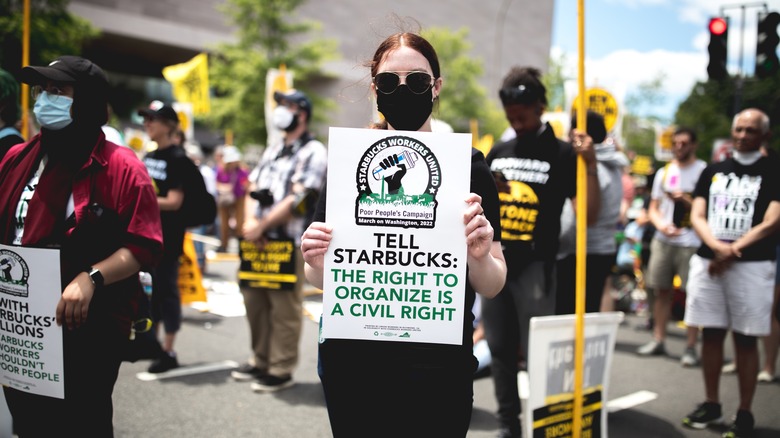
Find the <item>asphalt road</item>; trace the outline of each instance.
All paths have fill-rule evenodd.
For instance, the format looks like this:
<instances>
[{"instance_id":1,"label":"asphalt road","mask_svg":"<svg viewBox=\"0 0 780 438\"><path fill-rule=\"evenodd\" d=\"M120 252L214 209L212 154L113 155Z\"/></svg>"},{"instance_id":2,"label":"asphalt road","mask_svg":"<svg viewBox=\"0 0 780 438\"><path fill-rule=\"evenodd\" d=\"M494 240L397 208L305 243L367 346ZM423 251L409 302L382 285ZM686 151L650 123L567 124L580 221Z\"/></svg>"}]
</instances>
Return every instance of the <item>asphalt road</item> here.
<instances>
[{"instance_id":1,"label":"asphalt road","mask_svg":"<svg viewBox=\"0 0 780 438\"><path fill-rule=\"evenodd\" d=\"M149 381L140 380L149 361L123 364L114 393L114 421L116 437L219 437L322 438L331 436L322 392L316 372L317 323L308 318L304 325L301 347L300 365L294 376L296 386L273 394L253 394L248 383L232 381L228 369L247 359L249 352L248 328L244 316L224 316L241 309L240 296L229 280L234 277L237 265L230 259L209 263L205 282L213 289L209 296L208 311L185 307L185 320L176 345L181 365L180 375ZM704 391L700 368L684 369L678 363L684 348L684 330L671 326L667 347L669 357L639 358L634 352L638 346L650 339L649 333L635 330L642 318L628 314L619 330L610 379L609 400L628 400L627 406L608 415L609 437L657 437L718 437L721 433L715 430L693 431L681 426L681 418L703 400ZM780 383L760 384L753 402L759 438L780 437ZM496 409L490 377L474 380L475 400L469 438L494 437L498 431L494 415ZM736 411L738 401L736 375L724 375L720 389L725 413L730 416ZM315 312L321 297L315 294L307 298L307 307ZM650 401L633 403L629 400L644 398Z\"/></svg>"}]
</instances>

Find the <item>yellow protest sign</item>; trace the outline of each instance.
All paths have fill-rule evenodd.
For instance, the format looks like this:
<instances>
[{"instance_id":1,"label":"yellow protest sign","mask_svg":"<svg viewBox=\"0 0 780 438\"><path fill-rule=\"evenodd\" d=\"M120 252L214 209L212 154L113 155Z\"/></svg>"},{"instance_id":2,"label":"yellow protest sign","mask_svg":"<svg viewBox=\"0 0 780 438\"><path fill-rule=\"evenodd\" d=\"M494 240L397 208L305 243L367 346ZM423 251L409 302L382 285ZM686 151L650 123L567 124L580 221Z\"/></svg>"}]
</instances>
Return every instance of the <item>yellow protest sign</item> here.
<instances>
[{"instance_id":1,"label":"yellow protest sign","mask_svg":"<svg viewBox=\"0 0 780 438\"><path fill-rule=\"evenodd\" d=\"M587 109L594 111L604 117L605 125L608 132L612 131L617 121L619 113L617 102L610 93L603 89L594 87L590 88L585 91ZM576 111L576 103L578 100L578 96L574 99L571 111Z\"/></svg>"},{"instance_id":2,"label":"yellow protest sign","mask_svg":"<svg viewBox=\"0 0 780 438\"><path fill-rule=\"evenodd\" d=\"M653 166L653 162L652 157L644 155L637 155L632 163L631 168L631 173L641 175L650 175L654 172Z\"/></svg>"},{"instance_id":3,"label":"yellow protest sign","mask_svg":"<svg viewBox=\"0 0 780 438\"><path fill-rule=\"evenodd\" d=\"M656 128L655 157L657 161L669 161L673 159L672 146L672 141L676 126L669 126L663 129L659 124Z\"/></svg>"},{"instance_id":4,"label":"yellow protest sign","mask_svg":"<svg viewBox=\"0 0 780 438\"><path fill-rule=\"evenodd\" d=\"M208 114L210 110L208 70L208 58L207 54L203 53L196 56L189 61L181 64L172 65L164 68L162 72L166 80L172 84L174 97L180 102L187 102L192 104L194 115L201 115Z\"/></svg>"},{"instance_id":5,"label":"yellow protest sign","mask_svg":"<svg viewBox=\"0 0 780 438\"><path fill-rule=\"evenodd\" d=\"M179 279L178 283L182 305L196 302L206 302L207 298L205 288L203 287L202 274L197 262L197 257L193 241L189 232L185 233L183 253L180 257Z\"/></svg>"}]
</instances>

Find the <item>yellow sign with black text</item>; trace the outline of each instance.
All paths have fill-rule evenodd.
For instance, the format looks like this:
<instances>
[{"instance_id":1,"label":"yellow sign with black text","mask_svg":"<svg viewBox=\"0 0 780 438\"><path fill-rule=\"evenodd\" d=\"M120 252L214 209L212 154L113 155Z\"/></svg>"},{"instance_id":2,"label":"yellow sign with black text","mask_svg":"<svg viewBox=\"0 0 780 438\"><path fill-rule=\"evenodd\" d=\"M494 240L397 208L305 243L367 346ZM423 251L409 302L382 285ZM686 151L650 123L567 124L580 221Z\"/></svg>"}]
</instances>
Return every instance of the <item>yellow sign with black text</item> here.
<instances>
[{"instance_id":1,"label":"yellow sign with black text","mask_svg":"<svg viewBox=\"0 0 780 438\"><path fill-rule=\"evenodd\" d=\"M179 277L178 284L180 292L180 296L182 304L187 304L195 302L207 302L207 296L203 283L202 274L197 262L197 256L190 233L185 233L183 253L180 257Z\"/></svg>"},{"instance_id":2,"label":"yellow sign with black text","mask_svg":"<svg viewBox=\"0 0 780 438\"><path fill-rule=\"evenodd\" d=\"M591 110L603 116L607 132L612 131L615 126L618 119L619 111L616 99L607 91L601 88L594 88L586 89L586 103L587 109ZM579 95L574 99L571 111L576 112Z\"/></svg>"},{"instance_id":3,"label":"yellow sign with black text","mask_svg":"<svg viewBox=\"0 0 780 438\"><path fill-rule=\"evenodd\" d=\"M241 239L239 244L240 267L238 276L240 285L250 287L284 290L293 291L297 281L295 258L296 248L292 239L279 239L269 240L262 249L252 242Z\"/></svg>"}]
</instances>

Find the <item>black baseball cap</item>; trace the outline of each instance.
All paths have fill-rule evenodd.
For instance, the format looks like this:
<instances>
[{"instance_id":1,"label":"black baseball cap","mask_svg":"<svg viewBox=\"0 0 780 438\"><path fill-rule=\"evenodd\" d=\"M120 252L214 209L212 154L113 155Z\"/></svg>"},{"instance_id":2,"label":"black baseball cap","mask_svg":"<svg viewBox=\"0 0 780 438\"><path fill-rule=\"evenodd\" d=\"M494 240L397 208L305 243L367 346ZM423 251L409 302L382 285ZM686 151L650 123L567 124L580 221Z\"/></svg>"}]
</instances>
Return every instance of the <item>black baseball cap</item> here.
<instances>
[{"instance_id":1,"label":"black baseball cap","mask_svg":"<svg viewBox=\"0 0 780 438\"><path fill-rule=\"evenodd\" d=\"M151 102L148 108L142 109L137 112L138 115L158 119L167 120L179 123L179 119L175 110L169 105L165 104L158 100L156 100Z\"/></svg>"},{"instance_id":2,"label":"black baseball cap","mask_svg":"<svg viewBox=\"0 0 780 438\"><path fill-rule=\"evenodd\" d=\"M285 92L278 91L274 92L274 100L278 103L285 101L293 103L297 105L307 113L309 119L310 119L312 110L312 104L310 100L303 92L293 89Z\"/></svg>"},{"instance_id":3,"label":"black baseball cap","mask_svg":"<svg viewBox=\"0 0 780 438\"><path fill-rule=\"evenodd\" d=\"M72 83L79 85L86 86L92 89L108 88L108 80L104 71L98 66L89 60L81 57L66 55L58 58L53 61L47 66L27 66L22 69L20 76L21 82L33 85L46 85L47 81L67 83Z\"/></svg>"}]
</instances>

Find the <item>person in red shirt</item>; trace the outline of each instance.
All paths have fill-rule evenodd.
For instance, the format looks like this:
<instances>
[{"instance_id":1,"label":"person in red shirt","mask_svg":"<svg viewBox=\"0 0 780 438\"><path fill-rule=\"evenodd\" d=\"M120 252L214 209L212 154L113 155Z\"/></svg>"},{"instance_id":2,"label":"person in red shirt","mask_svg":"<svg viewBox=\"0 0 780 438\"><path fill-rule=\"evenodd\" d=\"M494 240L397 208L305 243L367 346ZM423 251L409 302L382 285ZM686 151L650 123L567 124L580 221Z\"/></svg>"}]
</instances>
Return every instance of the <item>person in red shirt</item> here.
<instances>
[{"instance_id":1,"label":"person in red shirt","mask_svg":"<svg viewBox=\"0 0 780 438\"><path fill-rule=\"evenodd\" d=\"M34 112L42 131L27 142L12 147L0 163L0 237L1 244L42 248L59 252L62 293L56 309L51 309L63 334L64 399L42 396L5 386L4 392L18 436L113 436L112 411L112 391L124 356L139 303L143 295L137 272L155 265L163 247L160 216L151 180L144 167L131 150L107 141L101 129L107 118L108 79L102 69L87 59L73 56L62 56L47 66L28 66L21 71L21 80L33 86Z\"/></svg>"}]
</instances>

